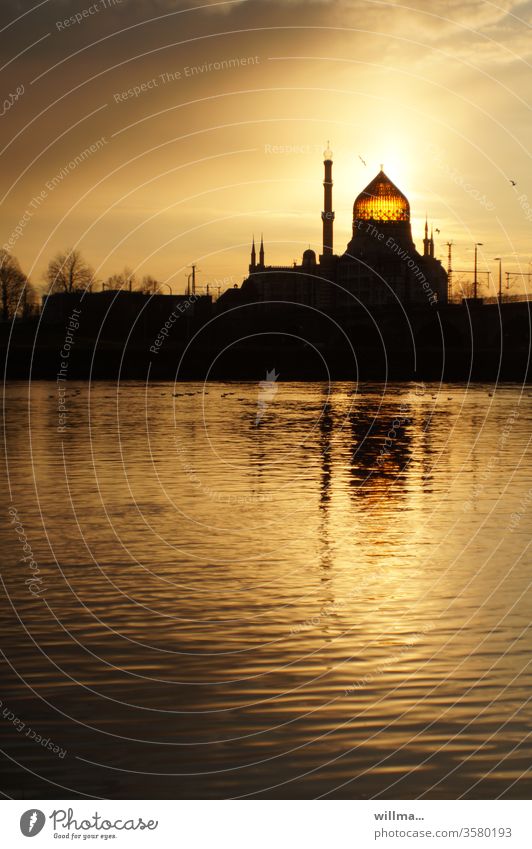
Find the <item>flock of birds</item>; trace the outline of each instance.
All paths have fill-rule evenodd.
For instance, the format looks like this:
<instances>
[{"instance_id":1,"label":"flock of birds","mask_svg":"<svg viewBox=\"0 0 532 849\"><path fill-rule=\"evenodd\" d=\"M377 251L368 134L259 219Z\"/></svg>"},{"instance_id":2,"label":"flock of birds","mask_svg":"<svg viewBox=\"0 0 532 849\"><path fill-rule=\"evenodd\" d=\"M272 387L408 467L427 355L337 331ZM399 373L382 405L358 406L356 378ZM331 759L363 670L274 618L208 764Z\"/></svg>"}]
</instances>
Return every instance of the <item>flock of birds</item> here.
<instances>
[{"instance_id":1,"label":"flock of birds","mask_svg":"<svg viewBox=\"0 0 532 849\"><path fill-rule=\"evenodd\" d=\"M190 397L196 395L207 394L209 393L204 390L200 392L190 392L172 393L173 397ZM232 396L236 396L237 392L221 392L221 398L226 398ZM442 400L442 396L440 392L439 394L431 394L431 398L435 400ZM244 401L248 399L238 396L237 401ZM488 391L487 393L489 397L493 397L494 393L492 391ZM330 408L329 402L325 402L324 409ZM447 396L447 400L453 400L453 396ZM358 390L354 390L353 394L356 394ZM528 395L532 398L532 393ZM52 398L53 396L48 396Z\"/></svg>"}]
</instances>

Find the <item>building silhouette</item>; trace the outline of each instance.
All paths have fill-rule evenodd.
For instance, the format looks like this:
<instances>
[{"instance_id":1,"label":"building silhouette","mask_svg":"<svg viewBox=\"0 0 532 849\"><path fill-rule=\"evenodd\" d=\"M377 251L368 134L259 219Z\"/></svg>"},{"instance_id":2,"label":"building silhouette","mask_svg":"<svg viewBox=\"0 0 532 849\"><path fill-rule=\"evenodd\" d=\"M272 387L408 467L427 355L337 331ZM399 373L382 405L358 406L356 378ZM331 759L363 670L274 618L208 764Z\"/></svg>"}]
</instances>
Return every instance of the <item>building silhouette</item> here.
<instances>
[{"instance_id":1,"label":"building silhouette","mask_svg":"<svg viewBox=\"0 0 532 849\"><path fill-rule=\"evenodd\" d=\"M427 220L421 253L413 242L409 201L382 169L353 201L352 237L342 254L334 251L333 156L328 148L324 155L323 243L319 256L309 246L299 262L284 266L267 265L264 238L252 242L248 274L242 285L226 290L215 303L209 295L165 295L122 290L114 291L61 293L44 296L39 319L5 324L0 346L7 376L55 379L61 360L60 355L74 307L77 327L68 362L68 379L125 377L135 379L261 380L272 368L285 380L526 380L529 372L531 315L529 301L506 303L464 298L461 303L448 303L448 275L434 255L434 242Z\"/></svg>"},{"instance_id":2,"label":"building silhouette","mask_svg":"<svg viewBox=\"0 0 532 849\"><path fill-rule=\"evenodd\" d=\"M447 273L434 255L434 242L426 221L422 255L417 252L412 236L409 201L382 169L354 201L352 238L341 256L334 253L333 156L328 147L324 153L324 207L322 213L323 243L320 257L309 247L302 255L301 263L288 266L266 265L264 242L262 236L258 256L254 238L252 243L249 273L240 290L235 289L224 294L218 303L218 309L225 309L243 302L282 302L304 304L324 311L345 314L365 306L373 307L399 305L408 309L447 303Z\"/></svg>"}]
</instances>

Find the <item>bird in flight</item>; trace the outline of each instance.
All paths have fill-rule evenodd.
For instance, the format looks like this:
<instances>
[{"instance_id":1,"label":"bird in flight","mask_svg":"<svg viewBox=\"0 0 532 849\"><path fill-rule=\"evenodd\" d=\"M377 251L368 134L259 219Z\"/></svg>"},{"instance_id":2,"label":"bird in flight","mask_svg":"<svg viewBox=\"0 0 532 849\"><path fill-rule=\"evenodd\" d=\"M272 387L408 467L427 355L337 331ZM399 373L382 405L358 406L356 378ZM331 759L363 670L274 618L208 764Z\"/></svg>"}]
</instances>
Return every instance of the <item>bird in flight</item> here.
<instances>
[{"instance_id":1,"label":"bird in flight","mask_svg":"<svg viewBox=\"0 0 532 849\"><path fill-rule=\"evenodd\" d=\"M514 188L517 184L516 181L515 181L511 179L509 181L512 185Z\"/></svg>"},{"instance_id":2,"label":"bird in flight","mask_svg":"<svg viewBox=\"0 0 532 849\"><path fill-rule=\"evenodd\" d=\"M441 229L435 228L435 232L438 234L440 234L441 231L439 230Z\"/></svg>"},{"instance_id":3,"label":"bird in flight","mask_svg":"<svg viewBox=\"0 0 532 849\"><path fill-rule=\"evenodd\" d=\"M363 165L367 167L367 163L366 162L360 154L359 157L360 161L364 164Z\"/></svg>"}]
</instances>

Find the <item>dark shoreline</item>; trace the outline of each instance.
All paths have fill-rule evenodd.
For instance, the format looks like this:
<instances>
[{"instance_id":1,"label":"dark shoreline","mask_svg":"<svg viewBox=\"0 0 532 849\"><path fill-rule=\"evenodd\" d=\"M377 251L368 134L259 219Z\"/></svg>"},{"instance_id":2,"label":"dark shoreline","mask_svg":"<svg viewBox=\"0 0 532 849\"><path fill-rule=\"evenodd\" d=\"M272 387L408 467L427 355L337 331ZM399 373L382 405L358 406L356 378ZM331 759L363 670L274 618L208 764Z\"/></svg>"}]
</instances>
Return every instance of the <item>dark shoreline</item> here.
<instances>
[{"instance_id":1,"label":"dark shoreline","mask_svg":"<svg viewBox=\"0 0 532 849\"><path fill-rule=\"evenodd\" d=\"M281 381L326 381L378 382L433 381L453 382L530 383L529 351L508 352L501 357L499 351L477 349L474 353L458 350L445 351L445 357L439 350L418 352L416 365L411 355L400 352L389 352L386 359L380 351L364 350L356 352L356 363L347 360L335 350L322 349L310 357L308 350L264 347L253 350L235 347L221 358L216 350L169 350L157 360L144 349L112 350L97 350L79 346L69 363L63 382L99 380L174 381L178 382L261 381L268 370L275 369ZM4 380L40 380L57 381L59 373L57 351L16 348L9 352L7 362L3 351Z\"/></svg>"},{"instance_id":2,"label":"dark shoreline","mask_svg":"<svg viewBox=\"0 0 532 849\"><path fill-rule=\"evenodd\" d=\"M273 369L285 381L316 381L325 380L380 381L529 382L532 347L530 303L446 305L432 310L375 309L371 314L359 309L344 315L313 314L287 305L252 303L241 309L217 313L206 310L172 325L164 337L159 333L168 307L162 298L139 316L134 309L128 317L119 307L109 316L100 316L98 300L86 302L74 332L68 329L68 318L76 300L66 298L65 315L55 316L53 323L45 315L29 321L0 325L0 355L5 379L68 380L175 380L179 381L262 380L267 370Z\"/></svg>"}]
</instances>

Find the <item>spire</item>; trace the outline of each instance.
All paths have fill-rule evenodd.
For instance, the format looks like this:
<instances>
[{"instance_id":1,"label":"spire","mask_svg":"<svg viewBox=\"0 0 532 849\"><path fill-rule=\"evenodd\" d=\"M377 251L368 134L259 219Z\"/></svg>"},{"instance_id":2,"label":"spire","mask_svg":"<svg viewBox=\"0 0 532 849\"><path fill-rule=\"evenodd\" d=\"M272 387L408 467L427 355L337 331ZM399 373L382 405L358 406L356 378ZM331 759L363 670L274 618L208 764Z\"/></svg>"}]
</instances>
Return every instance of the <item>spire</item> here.
<instances>
[{"instance_id":1,"label":"spire","mask_svg":"<svg viewBox=\"0 0 532 849\"><path fill-rule=\"evenodd\" d=\"M433 231L433 227L431 224L431 228L430 247L430 257L434 259L434 244Z\"/></svg>"},{"instance_id":2,"label":"spire","mask_svg":"<svg viewBox=\"0 0 532 849\"><path fill-rule=\"evenodd\" d=\"M263 234L261 234L261 241L259 255L259 265L264 268L264 251Z\"/></svg>"},{"instance_id":3,"label":"spire","mask_svg":"<svg viewBox=\"0 0 532 849\"><path fill-rule=\"evenodd\" d=\"M251 251L251 255L249 269L250 273L253 273L256 269L256 251L255 244L254 235L253 235Z\"/></svg>"},{"instance_id":4,"label":"spire","mask_svg":"<svg viewBox=\"0 0 532 849\"><path fill-rule=\"evenodd\" d=\"M423 254L426 258L431 256L431 241L428 234L428 216L426 216L425 229L425 236L423 242L424 246L424 250Z\"/></svg>"}]
</instances>

